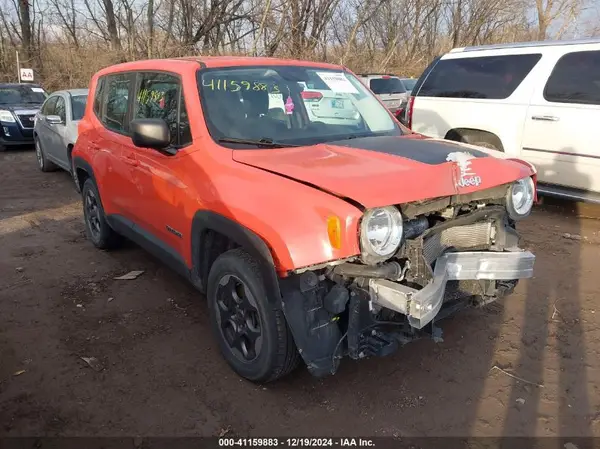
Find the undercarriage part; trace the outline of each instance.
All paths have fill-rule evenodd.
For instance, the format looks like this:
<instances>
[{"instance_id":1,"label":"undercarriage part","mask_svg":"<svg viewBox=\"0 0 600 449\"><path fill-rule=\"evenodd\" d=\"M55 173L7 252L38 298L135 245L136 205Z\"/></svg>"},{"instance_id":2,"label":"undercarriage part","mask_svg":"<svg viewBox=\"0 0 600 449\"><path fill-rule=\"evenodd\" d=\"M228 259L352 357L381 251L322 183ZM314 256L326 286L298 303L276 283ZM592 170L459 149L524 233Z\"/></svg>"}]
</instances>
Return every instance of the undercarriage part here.
<instances>
[{"instance_id":1,"label":"undercarriage part","mask_svg":"<svg viewBox=\"0 0 600 449\"><path fill-rule=\"evenodd\" d=\"M336 266L333 270L334 273L345 277L359 277L378 278L400 280L403 272L401 265L397 262L393 261L376 266L346 263Z\"/></svg>"},{"instance_id":2,"label":"undercarriage part","mask_svg":"<svg viewBox=\"0 0 600 449\"><path fill-rule=\"evenodd\" d=\"M280 281L280 286L282 297L282 307L299 352L312 375L319 377L335 373L340 360L333 357L335 351L342 337L336 316L325 309L323 301L327 287L313 272L306 272L301 275L292 275Z\"/></svg>"},{"instance_id":3,"label":"undercarriage part","mask_svg":"<svg viewBox=\"0 0 600 449\"><path fill-rule=\"evenodd\" d=\"M370 299L377 304L407 316L410 325L418 329L422 328L433 320L441 308L446 297L446 286L449 281L496 280L528 278L532 276L535 257L532 253L525 251L516 251L512 252L449 252L437 259L432 280L420 290L384 279L369 279L369 286ZM487 292L483 291L481 295L485 297ZM499 292L495 291L493 295L497 296Z\"/></svg>"},{"instance_id":4,"label":"undercarriage part","mask_svg":"<svg viewBox=\"0 0 600 449\"><path fill-rule=\"evenodd\" d=\"M349 298L348 289L341 285L334 285L328 293L324 296L323 302L325 309L334 315L338 315L342 313L346 308Z\"/></svg>"},{"instance_id":5,"label":"undercarriage part","mask_svg":"<svg viewBox=\"0 0 600 449\"><path fill-rule=\"evenodd\" d=\"M422 216L417 218L404 222L404 239L411 239L417 237L427 230L429 226L429 222L427 217Z\"/></svg>"}]
</instances>

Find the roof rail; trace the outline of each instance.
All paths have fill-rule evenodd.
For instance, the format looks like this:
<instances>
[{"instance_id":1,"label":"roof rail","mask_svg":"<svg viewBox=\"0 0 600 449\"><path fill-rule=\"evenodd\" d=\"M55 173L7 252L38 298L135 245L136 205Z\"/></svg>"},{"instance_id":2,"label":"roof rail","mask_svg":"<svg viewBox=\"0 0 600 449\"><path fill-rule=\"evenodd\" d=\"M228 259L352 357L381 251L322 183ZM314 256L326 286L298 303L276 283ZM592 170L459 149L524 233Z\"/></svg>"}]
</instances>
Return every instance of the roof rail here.
<instances>
[{"instance_id":1,"label":"roof rail","mask_svg":"<svg viewBox=\"0 0 600 449\"><path fill-rule=\"evenodd\" d=\"M523 48L557 46L572 45L589 44L600 43L600 37L594 37L592 38L565 40L555 40L539 41L521 42L511 43L495 44L475 46L455 48L449 51L451 53L465 52L474 51L478 51L499 49Z\"/></svg>"}]
</instances>

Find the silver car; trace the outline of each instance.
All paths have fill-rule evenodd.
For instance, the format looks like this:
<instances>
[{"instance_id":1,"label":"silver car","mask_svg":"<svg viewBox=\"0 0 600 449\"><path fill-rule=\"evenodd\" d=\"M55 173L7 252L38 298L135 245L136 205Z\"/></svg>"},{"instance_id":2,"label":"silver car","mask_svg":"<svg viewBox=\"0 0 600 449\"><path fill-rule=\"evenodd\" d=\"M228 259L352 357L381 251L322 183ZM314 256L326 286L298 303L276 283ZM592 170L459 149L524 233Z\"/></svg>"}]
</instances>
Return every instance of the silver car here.
<instances>
[{"instance_id":1,"label":"silver car","mask_svg":"<svg viewBox=\"0 0 600 449\"><path fill-rule=\"evenodd\" d=\"M34 135L36 154L40 170L46 172L61 168L71 173L71 152L78 135L78 124L84 113L89 89L72 89L52 93L45 101L40 111L36 114L34 128Z\"/></svg>"}]
</instances>

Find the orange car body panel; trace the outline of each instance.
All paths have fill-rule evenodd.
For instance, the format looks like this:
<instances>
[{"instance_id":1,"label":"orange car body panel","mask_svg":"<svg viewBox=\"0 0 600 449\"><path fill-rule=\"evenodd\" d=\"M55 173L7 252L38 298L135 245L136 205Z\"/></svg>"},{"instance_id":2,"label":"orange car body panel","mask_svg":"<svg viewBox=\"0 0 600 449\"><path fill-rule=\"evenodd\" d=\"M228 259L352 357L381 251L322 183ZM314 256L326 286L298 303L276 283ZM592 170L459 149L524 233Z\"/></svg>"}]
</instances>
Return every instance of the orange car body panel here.
<instances>
[{"instance_id":1,"label":"orange car body panel","mask_svg":"<svg viewBox=\"0 0 600 449\"><path fill-rule=\"evenodd\" d=\"M107 130L93 112L93 100L87 102L85 115L79 126L79 137L72 156L84 159L92 168L106 214L119 214L132 218L138 226L175 250L192 269L192 221L197 211L207 210L218 213L246 227L263 239L272 254L277 272L282 275L291 270L354 256L360 253L358 240L361 205L368 208L402 203L481 190L535 174L533 167L513 160L489 158L475 159L471 165L482 178L481 186L457 188L458 166L452 162L430 165L397 156L327 144L284 149L234 150L219 145L211 137L206 126L198 92L196 74L201 67L198 58L141 61L112 66L97 73L90 82L91 100L101 76L134 71L167 71L180 75L182 82L186 108L190 118L192 143L171 156L150 149L134 147L130 137ZM342 68L334 65L265 58L200 58L205 67L264 65L297 65L325 68ZM339 250L331 245L327 230L327 221L333 215L341 220L342 241ZM421 135L407 134L397 140L424 139ZM180 237L169 231L168 226L180 232Z\"/></svg>"}]
</instances>

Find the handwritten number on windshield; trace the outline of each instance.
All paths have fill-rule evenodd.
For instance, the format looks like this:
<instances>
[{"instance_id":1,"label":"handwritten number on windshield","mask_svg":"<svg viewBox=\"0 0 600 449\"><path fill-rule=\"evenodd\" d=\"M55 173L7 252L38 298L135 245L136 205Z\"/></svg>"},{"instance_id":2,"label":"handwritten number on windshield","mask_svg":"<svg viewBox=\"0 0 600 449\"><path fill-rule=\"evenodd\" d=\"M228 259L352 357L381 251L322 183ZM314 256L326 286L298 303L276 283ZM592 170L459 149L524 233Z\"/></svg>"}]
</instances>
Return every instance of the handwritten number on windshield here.
<instances>
[{"instance_id":1,"label":"handwritten number on windshield","mask_svg":"<svg viewBox=\"0 0 600 449\"><path fill-rule=\"evenodd\" d=\"M237 92L241 90L266 91L273 94L277 94L281 93L279 86L275 84L271 84L257 81L249 82L251 81L241 81L222 79L213 79L207 80L203 79L202 86L211 90Z\"/></svg>"}]
</instances>

